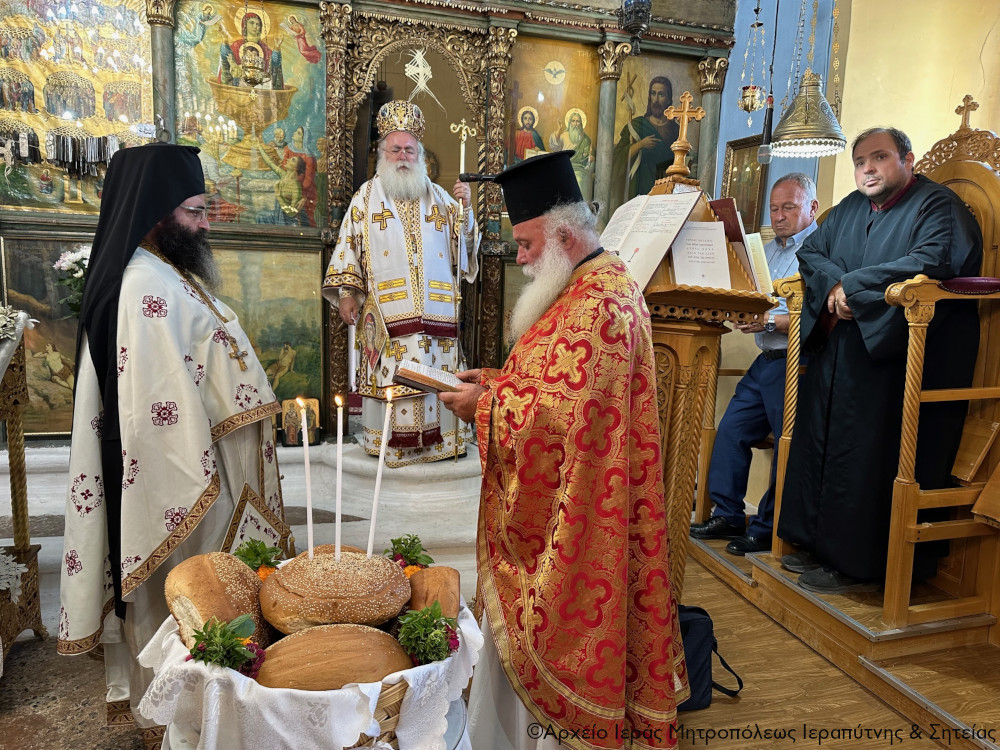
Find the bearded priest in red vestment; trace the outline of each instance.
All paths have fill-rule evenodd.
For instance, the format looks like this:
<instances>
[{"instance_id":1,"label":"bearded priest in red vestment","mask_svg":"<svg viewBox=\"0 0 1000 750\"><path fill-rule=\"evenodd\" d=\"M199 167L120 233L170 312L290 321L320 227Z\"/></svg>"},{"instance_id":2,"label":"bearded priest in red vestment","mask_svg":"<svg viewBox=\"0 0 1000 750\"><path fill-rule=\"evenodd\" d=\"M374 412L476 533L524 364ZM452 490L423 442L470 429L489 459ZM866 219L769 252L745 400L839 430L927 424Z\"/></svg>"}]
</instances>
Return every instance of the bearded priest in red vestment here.
<instances>
[{"instance_id":1,"label":"bearded priest in red vestment","mask_svg":"<svg viewBox=\"0 0 1000 750\"><path fill-rule=\"evenodd\" d=\"M580 194L568 150L531 158L498 175L518 245L518 261L532 280L517 302L510 325L515 346L502 370L472 370L459 374L465 382L458 393L440 394L441 401L461 418L476 424L484 474L477 543L480 619L489 636L473 680L469 712L471 745L479 750L571 748L662 748L675 746L676 707L689 693L676 605L669 579L669 547L663 486L651 327L642 292L618 258L600 248L595 216Z\"/></svg>"}]
</instances>

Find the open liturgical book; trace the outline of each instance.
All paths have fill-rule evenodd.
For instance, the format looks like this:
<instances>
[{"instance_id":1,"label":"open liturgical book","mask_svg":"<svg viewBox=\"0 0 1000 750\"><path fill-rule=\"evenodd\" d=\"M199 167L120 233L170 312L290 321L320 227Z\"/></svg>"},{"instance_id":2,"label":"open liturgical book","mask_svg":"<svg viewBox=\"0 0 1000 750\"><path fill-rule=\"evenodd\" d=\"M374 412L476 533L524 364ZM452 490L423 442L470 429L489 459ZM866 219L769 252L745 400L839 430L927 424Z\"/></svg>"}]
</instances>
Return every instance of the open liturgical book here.
<instances>
[{"instance_id":1,"label":"open liturgical book","mask_svg":"<svg viewBox=\"0 0 1000 750\"><path fill-rule=\"evenodd\" d=\"M605 249L618 254L641 287L645 288L669 251L673 283L688 286L722 289L739 288L732 278L727 242L755 291L771 293L772 287L759 235L746 235L734 199L728 198L708 202L701 191L639 196L620 206L607 225L601 239Z\"/></svg>"},{"instance_id":2,"label":"open liturgical book","mask_svg":"<svg viewBox=\"0 0 1000 750\"><path fill-rule=\"evenodd\" d=\"M392 382L429 393L435 393L443 391L452 392L457 392L462 382L451 372L412 361L404 361L398 365Z\"/></svg>"}]
</instances>

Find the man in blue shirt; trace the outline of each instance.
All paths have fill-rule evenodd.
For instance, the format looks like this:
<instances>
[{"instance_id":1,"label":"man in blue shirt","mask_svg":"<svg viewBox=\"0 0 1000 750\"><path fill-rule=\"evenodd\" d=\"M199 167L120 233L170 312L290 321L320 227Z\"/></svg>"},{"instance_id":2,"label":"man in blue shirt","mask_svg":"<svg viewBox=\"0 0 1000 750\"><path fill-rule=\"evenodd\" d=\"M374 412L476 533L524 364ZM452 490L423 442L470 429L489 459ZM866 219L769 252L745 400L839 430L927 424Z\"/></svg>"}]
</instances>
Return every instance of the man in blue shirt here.
<instances>
[{"instance_id":1,"label":"man in blue shirt","mask_svg":"<svg viewBox=\"0 0 1000 750\"><path fill-rule=\"evenodd\" d=\"M711 518L705 523L691 525L691 536L698 539L731 538L725 551L736 556L771 549L777 459L772 461L769 485L747 526L744 503L751 461L751 447L773 433L775 440L780 439L783 417L788 321L787 306L782 298L764 321L736 325L742 333L754 333L756 342L761 351L739 383L718 428L708 475L709 495L715 507ZM802 173L791 173L780 178L772 188L770 196L770 216L775 238L764 247L772 280L787 277L798 271L797 251L806 237L817 228L815 217L818 207L815 184L810 177Z\"/></svg>"}]
</instances>

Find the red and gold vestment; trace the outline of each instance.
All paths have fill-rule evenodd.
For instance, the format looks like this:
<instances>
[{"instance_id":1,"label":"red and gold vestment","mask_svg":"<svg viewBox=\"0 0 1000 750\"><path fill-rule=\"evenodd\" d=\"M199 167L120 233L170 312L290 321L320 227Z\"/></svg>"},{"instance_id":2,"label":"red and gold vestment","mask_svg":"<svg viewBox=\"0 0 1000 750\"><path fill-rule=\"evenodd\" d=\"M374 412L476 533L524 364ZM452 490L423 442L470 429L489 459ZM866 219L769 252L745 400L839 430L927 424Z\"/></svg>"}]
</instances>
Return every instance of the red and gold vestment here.
<instances>
[{"instance_id":1,"label":"red and gold vestment","mask_svg":"<svg viewBox=\"0 0 1000 750\"><path fill-rule=\"evenodd\" d=\"M676 705L688 695L687 680L675 602L669 579L669 552L650 319L641 291L617 257L604 253L582 264L548 311L519 339L502 370L484 371L476 419L484 476L477 545L480 605L485 611L508 681L539 723L587 733L593 739L571 738L561 744L573 748L621 748L629 744L620 738L625 730L636 734L632 748L672 747Z\"/></svg>"}]
</instances>

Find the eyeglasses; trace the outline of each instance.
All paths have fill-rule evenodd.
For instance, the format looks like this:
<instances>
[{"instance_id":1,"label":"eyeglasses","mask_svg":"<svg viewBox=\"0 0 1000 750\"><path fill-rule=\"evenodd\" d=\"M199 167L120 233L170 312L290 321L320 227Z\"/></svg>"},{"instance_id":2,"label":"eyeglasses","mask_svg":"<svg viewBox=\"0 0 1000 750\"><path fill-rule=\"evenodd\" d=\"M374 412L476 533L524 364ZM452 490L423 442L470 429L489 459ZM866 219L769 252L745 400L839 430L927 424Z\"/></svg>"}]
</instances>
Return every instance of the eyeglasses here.
<instances>
[{"instance_id":1,"label":"eyeglasses","mask_svg":"<svg viewBox=\"0 0 1000 750\"><path fill-rule=\"evenodd\" d=\"M417 150L412 147L400 147L396 146L389 149L389 153L395 156L404 153L408 157L412 157L417 154Z\"/></svg>"},{"instance_id":2,"label":"eyeglasses","mask_svg":"<svg viewBox=\"0 0 1000 750\"><path fill-rule=\"evenodd\" d=\"M208 206L185 206L181 205L179 208L192 214L197 214L197 220L207 220L208 216Z\"/></svg>"}]
</instances>

